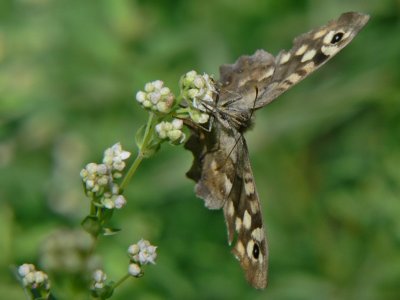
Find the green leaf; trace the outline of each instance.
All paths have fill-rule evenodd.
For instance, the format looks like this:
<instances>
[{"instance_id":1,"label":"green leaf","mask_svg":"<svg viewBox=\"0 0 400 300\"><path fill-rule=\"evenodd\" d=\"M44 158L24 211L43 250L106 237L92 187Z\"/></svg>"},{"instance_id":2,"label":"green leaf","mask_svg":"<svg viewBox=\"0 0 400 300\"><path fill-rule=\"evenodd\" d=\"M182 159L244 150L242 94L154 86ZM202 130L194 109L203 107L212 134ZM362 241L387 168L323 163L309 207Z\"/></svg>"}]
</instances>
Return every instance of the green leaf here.
<instances>
[{"instance_id":1,"label":"green leaf","mask_svg":"<svg viewBox=\"0 0 400 300\"><path fill-rule=\"evenodd\" d=\"M145 149L142 149L143 156L146 158L148 158L152 156L157 152L158 152L161 146L161 143L164 142L159 140L159 139L154 140L154 138L147 146Z\"/></svg>"},{"instance_id":2,"label":"green leaf","mask_svg":"<svg viewBox=\"0 0 400 300\"><path fill-rule=\"evenodd\" d=\"M138 130L136 133L135 138L136 144L139 149L141 149L143 145L145 130L146 126L144 125L142 125Z\"/></svg>"},{"instance_id":3,"label":"green leaf","mask_svg":"<svg viewBox=\"0 0 400 300\"><path fill-rule=\"evenodd\" d=\"M118 228L103 228L103 235L106 236L114 235L120 232L122 230Z\"/></svg>"},{"instance_id":4,"label":"green leaf","mask_svg":"<svg viewBox=\"0 0 400 300\"><path fill-rule=\"evenodd\" d=\"M100 234L101 230L101 225L100 221L97 216L89 215L81 222L81 226L85 229L84 230L93 236L96 237Z\"/></svg>"}]
</instances>

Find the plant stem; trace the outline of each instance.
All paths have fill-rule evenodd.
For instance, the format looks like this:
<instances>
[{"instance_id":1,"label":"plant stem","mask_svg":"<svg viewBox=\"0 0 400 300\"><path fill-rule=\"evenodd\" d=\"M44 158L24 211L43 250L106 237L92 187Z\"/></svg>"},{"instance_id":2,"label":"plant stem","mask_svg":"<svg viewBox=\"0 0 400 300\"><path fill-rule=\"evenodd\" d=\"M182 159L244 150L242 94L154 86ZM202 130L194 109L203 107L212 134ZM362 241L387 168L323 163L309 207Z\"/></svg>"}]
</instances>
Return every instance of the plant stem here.
<instances>
[{"instance_id":1,"label":"plant stem","mask_svg":"<svg viewBox=\"0 0 400 300\"><path fill-rule=\"evenodd\" d=\"M126 275L125 275L112 286L112 289L115 289L116 288L121 284L127 279L131 276L128 272Z\"/></svg>"},{"instance_id":2,"label":"plant stem","mask_svg":"<svg viewBox=\"0 0 400 300\"><path fill-rule=\"evenodd\" d=\"M143 139L143 143L139 149L137 156L135 160L129 169L124 178L120 187L122 191L128 183L138 167L144 158L145 158L144 153L146 150L147 145L151 136L151 128L153 124L154 114L150 112L148 121L147 122Z\"/></svg>"}]
</instances>

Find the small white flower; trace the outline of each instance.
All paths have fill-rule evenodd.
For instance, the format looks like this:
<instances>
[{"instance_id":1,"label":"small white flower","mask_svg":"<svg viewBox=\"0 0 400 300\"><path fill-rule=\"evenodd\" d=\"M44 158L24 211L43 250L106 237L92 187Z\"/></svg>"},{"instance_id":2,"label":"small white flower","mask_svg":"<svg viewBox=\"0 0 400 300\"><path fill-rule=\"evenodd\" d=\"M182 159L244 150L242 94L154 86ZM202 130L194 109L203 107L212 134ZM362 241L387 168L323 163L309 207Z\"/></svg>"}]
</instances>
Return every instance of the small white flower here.
<instances>
[{"instance_id":1,"label":"small white flower","mask_svg":"<svg viewBox=\"0 0 400 300\"><path fill-rule=\"evenodd\" d=\"M96 282L105 282L107 278L107 276L106 274L103 270L99 269L98 269L93 272L93 280Z\"/></svg>"},{"instance_id":2,"label":"small white flower","mask_svg":"<svg viewBox=\"0 0 400 300\"><path fill-rule=\"evenodd\" d=\"M87 164L86 168L87 172L91 175L92 174L96 174L98 168L96 163L90 163L88 164Z\"/></svg>"},{"instance_id":3,"label":"small white flower","mask_svg":"<svg viewBox=\"0 0 400 300\"><path fill-rule=\"evenodd\" d=\"M109 181L109 177L107 176L102 176L98 178L97 182L99 186L105 186L107 185Z\"/></svg>"},{"instance_id":4,"label":"small white flower","mask_svg":"<svg viewBox=\"0 0 400 300\"><path fill-rule=\"evenodd\" d=\"M103 206L108 209L113 209L115 205L113 200L110 198L103 198L101 202L102 202Z\"/></svg>"},{"instance_id":5,"label":"small white flower","mask_svg":"<svg viewBox=\"0 0 400 300\"><path fill-rule=\"evenodd\" d=\"M134 262L141 264L139 265L144 265L150 263L155 264L155 260L157 256L156 249L158 248L152 245L151 245L149 241L141 239L137 244L130 245L128 249L128 253L131 258Z\"/></svg>"},{"instance_id":6,"label":"small white flower","mask_svg":"<svg viewBox=\"0 0 400 300\"><path fill-rule=\"evenodd\" d=\"M152 105L151 101L147 100L146 99L143 103L143 106L146 108L150 108Z\"/></svg>"},{"instance_id":7,"label":"small white flower","mask_svg":"<svg viewBox=\"0 0 400 300\"><path fill-rule=\"evenodd\" d=\"M153 85L155 89L159 90L162 89L164 83L162 82L164 81L158 80L154 81L153 80Z\"/></svg>"},{"instance_id":8,"label":"small white flower","mask_svg":"<svg viewBox=\"0 0 400 300\"><path fill-rule=\"evenodd\" d=\"M193 89L189 89L187 94L189 98L194 99L199 95L200 91L198 89L192 88Z\"/></svg>"},{"instance_id":9,"label":"small white flower","mask_svg":"<svg viewBox=\"0 0 400 300\"><path fill-rule=\"evenodd\" d=\"M35 266L32 264L24 264L20 266L19 265L18 272L21 277L27 276L26 275L29 273L35 270Z\"/></svg>"},{"instance_id":10,"label":"small white flower","mask_svg":"<svg viewBox=\"0 0 400 300\"><path fill-rule=\"evenodd\" d=\"M35 277L35 282L40 285L41 284L48 278L46 274L41 271L37 271L34 273Z\"/></svg>"},{"instance_id":11,"label":"small white flower","mask_svg":"<svg viewBox=\"0 0 400 300\"><path fill-rule=\"evenodd\" d=\"M83 179L87 177L89 174L89 173L86 169L82 169L80 173L80 177Z\"/></svg>"},{"instance_id":12,"label":"small white flower","mask_svg":"<svg viewBox=\"0 0 400 300\"><path fill-rule=\"evenodd\" d=\"M93 289L101 289L105 287L103 286L105 286L103 282L95 282L93 285Z\"/></svg>"},{"instance_id":13,"label":"small white flower","mask_svg":"<svg viewBox=\"0 0 400 300\"><path fill-rule=\"evenodd\" d=\"M128 249L128 254L132 257L138 254L140 250L139 246L137 244L133 244L129 246Z\"/></svg>"},{"instance_id":14,"label":"small white flower","mask_svg":"<svg viewBox=\"0 0 400 300\"><path fill-rule=\"evenodd\" d=\"M115 208L120 209L125 206L127 202L124 196L120 195L115 198L114 203Z\"/></svg>"},{"instance_id":15,"label":"small white flower","mask_svg":"<svg viewBox=\"0 0 400 300\"><path fill-rule=\"evenodd\" d=\"M201 113L198 120L198 123L201 124L207 123L209 119L209 115L205 113Z\"/></svg>"},{"instance_id":16,"label":"small white flower","mask_svg":"<svg viewBox=\"0 0 400 300\"><path fill-rule=\"evenodd\" d=\"M146 240L141 239L138 243L139 248L140 250L138 256L138 260L142 266L143 265L149 263L155 264L155 259L157 258L156 247L150 244L150 242Z\"/></svg>"},{"instance_id":17,"label":"small white flower","mask_svg":"<svg viewBox=\"0 0 400 300\"><path fill-rule=\"evenodd\" d=\"M160 90L160 94L163 96L165 96L169 94L170 94L171 91L170 90L168 87L162 87Z\"/></svg>"},{"instance_id":18,"label":"small white flower","mask_svg":"<svg viewBox=\"0 0 400 300\"><path fill-rule=\"evenodd\" d=\"M183 125L183 120L179 119L175 119L172 121L172 125L174 129L182 129Z\"/></svg>"},{"instance_id":19,"label":"small white flower","mask_svg":"<svg viewBox=\"0 0 400 300\"><path fill-rule=\"evenodd\" d=\"M122 162L114 162L113 165L113 169L118 171L122 171L125 167L126 166L125 162L124 162L120 161Z\"/></svg>"},{"instance_id":20,"label":"small white flower","mask_svg":"<svg viewBox=\"0 0 400 300\"><path fill-rule=\"evenodd\" d=\"M165 114L170 112L173 106L175 97L169 88L162 86L165 84L160 80L155 80L157 81L150 82L145 85L144 91L139 91L136 95L137 100L143 107L147 109Z\"/></svg>"},{"instance_id":21,"label":"small white flower","mask_svg":"<svg viewBox=\"0 0 400 300\"><path fill-rule=\"evenodd\" d=\"M98 165L97 166L97 173L101 175L103 175L107 174L108 170L107 166L104 164L100 164Z\"/></svg>"},{"instance_id":22,"label":"small white flower","mask_svg":"<svg viewBox=\"0 0 400 300\"><path fill-rule=\"evenodd\" d=\"M35 266L31 264L23 264L18 268L18 272L21 277L21 278L23 285L28 287L35 288L39 288L47 290L49 290L50 286L50 282L48 280L48 275L45 273L41 271L36 271Z\"/></svg>"},{"instance_id":23,"label":"small white flower","mask_svg":"<svg viewBox=\"0 0 400 300\"><path fill-rule=\"evenodd\" d=\"M35 280L35 276L34 272L31 272L27 274L24 278L26 282L25 286L26 285L30 285L34 284Z\"/></svg>"},{"instance_id":24,"label":"small white flower","mask_svg":"<svg viewBox=\"0 0 400 300\"><path fill-rule=\"evenodd\" d=\"M182 129L183 125L183 121L179 119L173 119L172 122L163 121L161 122L155 126L155 130L160 139L167 139L167 138L173 143L182 143L185 138L185 136L181 129Z\"/></svg>"},{"instance_id":25,"label":"small white flower","mask_svg":"<svg viewBox=\"0 0 400 300\"><path fill-rule=\"evenodd\" d=\"M131 154L130 152L123 150L121 145L120 143L116 143L111 147L105 150L103 158L103 162L110 170L111 168L111 172L117 171L121 171L125 168L126 164L123 161L129 158Z\"/></svg>"},{"instance_id":26,"label":"small white flower","mask_svg":"<svg viewBox=\"0 0 400 300\"><path fill-rule=\"evenodd\" d=\"M137 92L136 96L136 100L140 103L143 103L146 99L146 93L142 91L138 91L140 92Z\"/></svg>"},{"instance_id":27,"label":"small white flower","mask_svg":"<svg viewBox=\"0 0 400 300\"><path fill-rule=\"evenodd\" d=\"M107 277L106 273L102 270L101 269L97 269L93 272L92 279L93 277L92 289L100 289L104 288Z\"/></svg>"},{"instance_id":28,"label":"small white flower","mask_svg":"<svg viewBox=\"0 0 400 300\"><path fill-rule=\"evenodd\" d=\"M139 276L141 273L141 269L139 265L135 263L130 263L132 264L129 264L128 270L129 274L135 277Z\"/></svg>"},{"instance_id":29,"label":"small white flower","mask_svg":"<svg viewBox=\"0 0 400 300\"><path fill-rule=\"evenodd\" d=\"M190 117L195 123L202 124L206 123L209 119L209 115L205 113L203 113L197 110L191 110L189 113Z\"/></svg>"},{"instance_id":30,"label":"small white flower","mask_svg":"<svg viewBox=\"0 0 400 300\"><path fill-rule=\"evenodd\" d=\"M161 97L161 94L158 92L152 92L148 94L148 99L153 103L151 104L156 104L160 101Z\"/></svg>"},{"instance_id":31,"label":"small white flower","mask_svg":"<svg viewBox=\"0 0 400 300\"><path fill-rule=\"evenodd\" d=\"M193 81L194 86L199 89L203 88L205 84L205 79L204 81L203 77L199 76L196 76L196 77Z\"/></svg>"},{"instance_id":32,"label":"small white flower","mask_svg":"<svg viewBox=\"0 0 400 300\"><path fill-rule=\"evenodd\" d=\"M158 102L156 105L156 107L158 111L163 113L167 113L169 112L169 108L167 104L168 103L162 102Z\"/></svg>"},{"instance_id":33,"label":"small white flower","mask_svg":"<svg viewBox=\"0 0 400 300\"><path fill-rule=\"evenodd\" d=\"M167 135L170 140L172 141L170 142L175 142L181 139L184 135L182 131L180 130L171 130L169 131L168 131Z\"/></svg>"},{"instance_id":34,"label":"small white flower","mask_svg":"<svg viewBox=\"0 0 400 300\"><path fill-rule=\"evenodd\" d=\"M148 82L150 83L146 83L144 88L145 92L149 93L150 92L154 91L155 88L153 82Z\"/></svg>"}]
</instances>

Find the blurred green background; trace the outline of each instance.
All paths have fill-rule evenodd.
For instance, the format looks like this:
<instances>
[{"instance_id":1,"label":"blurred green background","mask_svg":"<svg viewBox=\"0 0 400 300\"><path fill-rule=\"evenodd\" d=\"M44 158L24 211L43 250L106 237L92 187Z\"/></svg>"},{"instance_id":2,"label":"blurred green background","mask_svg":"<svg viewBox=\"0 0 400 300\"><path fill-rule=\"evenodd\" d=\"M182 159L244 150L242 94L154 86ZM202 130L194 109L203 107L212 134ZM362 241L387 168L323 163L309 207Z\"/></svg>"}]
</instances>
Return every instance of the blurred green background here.
<instances>
[{"instance_id":1,"label":"blurred green background","mask_svg":"<svg viewBox=\"0 0 400 300\"><path fill-rule=\"evenodd\" d=\"M114 215L113 224L123 229L122 234L101 239L98 250L110 279L117 279L126 271L128 259L124 254L128 245L142 237L159 246L158 265L147 268L144 279L127 281L115 292L115 299L400 299L400 4L399 0L357 1L278 0L142 1L1 0L0 5L0 259L0 287L2 299L24 299L23 292L14 278L10 266L27 262L40 263L44 239L61 228L75 228L87 212L89 203L83 194L78 171L88 162L100 160L104 149L119 141L134 153L134 134L147 118L146 114L136 103L134 95L147 81L161 79L176 92L178 79L185 72L193 69L218 75L218 65L234 62L238 56L263 48L274 54L290 48L293 37L325 23L346 11L359 11L372 15L369 24L344 51L309 78L257 113L256 125L247 137L256 180L263 207L270 247L269 287L264 291L253 290L247 283L227 244L225 226L221 211L208 211L193 193L194 183L184 177L193 159L187 150L165 144L159 154L143 163L127 189L128 206ZM71 288L71 279L51 274L52 284L59 299L88 299Z\"/></svg>"}]
</instances>

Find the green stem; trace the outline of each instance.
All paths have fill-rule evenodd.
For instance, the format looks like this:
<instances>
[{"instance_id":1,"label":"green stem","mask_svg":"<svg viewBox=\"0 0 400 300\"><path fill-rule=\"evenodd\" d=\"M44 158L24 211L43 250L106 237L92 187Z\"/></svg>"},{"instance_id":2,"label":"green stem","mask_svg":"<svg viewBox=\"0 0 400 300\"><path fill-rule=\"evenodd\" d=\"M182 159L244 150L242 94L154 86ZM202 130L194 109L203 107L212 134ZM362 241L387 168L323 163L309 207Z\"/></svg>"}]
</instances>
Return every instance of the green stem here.
<instances>
[{"instance_id":1,"label":"green stem","mask_svg":"<svg viewBox=\"0 0 400 300\"><path fill-rule=\"evenodd\" d=\"M112 289L115 289L116 288L121 284L127 279L132 276L128 273L125 275L112 286Z\"/></svg>"},{"instance_id":2,"label":"green stem","mask_svg":"<svg viewBox=\"0 0 400 300\"><path fill-rule=\"evenodd\" d=\"M128 183L140 164L144 158L145 158L144 153L146 150L147 145L151 136L151 129L153 124L154 114L150 112L149 118L147 122L143 139L143 142L140 148L136 158L126 174L120 186L121 190L124 190L125 187Z\"/></svg>"}]
</instances>

